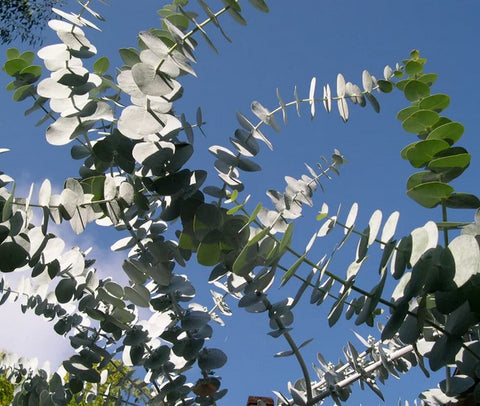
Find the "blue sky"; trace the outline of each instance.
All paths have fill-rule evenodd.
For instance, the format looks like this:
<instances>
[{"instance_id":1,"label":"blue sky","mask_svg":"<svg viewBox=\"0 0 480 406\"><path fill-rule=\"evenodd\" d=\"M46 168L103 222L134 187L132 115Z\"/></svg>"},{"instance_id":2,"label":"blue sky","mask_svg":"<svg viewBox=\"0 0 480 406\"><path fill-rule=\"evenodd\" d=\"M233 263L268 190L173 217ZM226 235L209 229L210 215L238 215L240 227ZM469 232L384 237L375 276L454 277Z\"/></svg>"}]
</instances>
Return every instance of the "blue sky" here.
<instances>
[{"instance_id":1,"label":"blue sky","mask_svg":"<svg viewBox=\"0 0 480 406\"><path fill-rule=\"evenodd\" d=\"M386 64L393 66L409 55L410 50L417 48L428 61L425 70L440 74L433 92L451 95L451 104L444 114L465 125L466 131L461 143L473 156L471 167L454 185L460 191L478 193L479 147L477 118L479 105L474 86L479 64L478 50L475 45L480 33L480 3L473 0L446 1L440 0L392 2L382 1L340 1L270 0L270 13L264 15L242 0L247 27L240 26L227 16L220 21L234 43L227 43L212 26L208 30L219 51L219 55L213 53L200 37L195 69L199 78L183 77L184 96L174 109L194 122L197 106L204 112L206 139L199 133L195 139L196 155L189 166L210 170L214 160L207 150L210 145L229 145L228 139L238 126L234 112L239 111L250 116L249 107L252 100L258 100L270 110L278 106L275 92L278 87L285 101L293 101L293 87L297 85L300 97L307 97L311 77L317 77L317 95L325 83L335 84L337 73L341 72L347 80L360 84L363 69L380 78ZM263 172L242 177L253 202L268 202L264 192L270 188L284 190L284 176L299 176L305 172L304 162L314 166L322 154L329 157L335 147L350 161L341 169L341 176L325 183L326 192L317 192L314 209L308 211L296 229L295 245L302 248L319 225L314 219L323 202L327 202L333 212L341 202L344 219L353 201L360 205L359 226L364 228L374 210L381 209L385 217L395 210L400 210L399 237L430 220L440 220L440 211L423 209L405 195L405 183L412 170L400 157L400 150L416 139L403 131L394 115L408 103L399 92L378 95L382 111L378 115L370 108L352 107L350 121L344 125L335 110L329 115L317 104L317 117L312 121L305 105L298 119L293 108L289 110L289 124L279 134L266 130L274 146L274 152L264 148L256 161L263 167ZM220 372L230 392L221 404L243 405L250 394L268 395L273 390L286 391L286 382L300 377L300 371L293 359L273 359L273 353L286 349L286 343L267 336L268 322L265 316L247 314L230 301L234 316L226 320L228 327L216 328L212 345L223 348L230 360ZM44 178L53 179L60 189L64 177L77 175L77 162L70 160L69 147L54 147L47 144L44 135L45 127L34 128L39 116L22 117L27 105L14 103L5 91L0 93L1 106L0 119L1 147L11 148L11 152L0 157L3 171L14 177L25 192L31 183L40 184ZM136 45L136 35L139 31L158 26L157 1L112 0L107 8L96 1L93 7L108 19L102 26L103 33L86 33L101 55L109 56L112 66L121 64L117 49ZM341 346L356 340L350 330L354 326L344 321L329 330L325 317L331 306L327 304L319 308L301 305L297 310L294 337L300 342L312 337L316 339L306 348L305 357L310 364L318 351L333 361L342 356ZM74 237L66 225L61 232L65 239L83 247L94 245L103 265L114 275L122 271L106 264L120 264L121 258L109 256L109 247L120 235L103 235L104 230L92 225L84 236ZM392 377L385 391L386 404L393 404L400 398L412 401L419 392L436 383L422 378L420 373L413 372L397 383ZM199 302L210 305L207 282L209 271L192 263L186 271L199 285ZM26 342L14 350L29 355L51 353L45 343L52 342L47 328L36 327L36 337L46 337L40 346ZM354 259L354 247L347 247L339 253L336 264L339 274L344 275L346 265ZM347 404L380 404L376 397L355 387L355 394ZM296 294L292 283L281 289L273 288L272 295L278 298ZM375 278L376 263L373 258L363 271L367 288L370 274ZM331 249L333 241L316 245L318 259ZM0 347L11 348L15 335L1 334ZM0 310L1 325L12 321L12 313ZM458 218L467 221L473 219L473 212L454 213ZM45 45L58 41L51 33L45 30ZM0 75L0 84L3 88L8 82L6 75ZM25 336L32 334L30 325L22 327ZM219 184L213 175L208 178L207 184ZM359 329L367 336L369 330Z\"/></svg>"}]
</instances>

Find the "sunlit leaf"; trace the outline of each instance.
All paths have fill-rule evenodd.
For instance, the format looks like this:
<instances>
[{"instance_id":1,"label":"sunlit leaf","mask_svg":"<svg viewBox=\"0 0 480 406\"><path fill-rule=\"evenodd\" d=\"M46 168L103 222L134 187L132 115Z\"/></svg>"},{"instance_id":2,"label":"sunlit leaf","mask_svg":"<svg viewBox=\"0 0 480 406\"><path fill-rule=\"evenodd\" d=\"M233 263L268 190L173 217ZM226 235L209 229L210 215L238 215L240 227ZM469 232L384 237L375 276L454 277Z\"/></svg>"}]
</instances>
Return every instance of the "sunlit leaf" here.
<instances>
[{"instance_id":1,"label":"sunlit leaf","mask_svg":"<svg viewBox=\"0 0 480 406\"><path fill-rule=\"evenodd\" d=\"M435 223L433 221L429 221L422 227L417 228L413 230L410 234L412 238L412 250L409 263L414 266L420 258L427 250L431 248L435 248L438 242L438 230Z\"/></svg>"},{"instance_id":2,"label":"sunlit leaf","mask_svg":"<svg viewBox=\"0 0 480 406\"><path fill-rule=\"evenodd\" d=\"M463 286L470 278L472 276L480 272L480 250L475 237L471 235L464 235L459 236L452 240L448 247L454 258L455 264L455 272L454 281L458 287Z\"/></svg>"},{"instance_id":3,"label":"sunlit leaf","mask_svg":"<svg viewBox=\"0 0 480 406\"><path fill-rule=\"evenodd\" d=\"M438 139L447 141L451 145L459 140L463 134L464 130L464 126L462 124L455 122L450 122L437 127L428 134L427 139Z\"/></svg>"},{"instance_id":4,"label":"sunlit leaf","mask_svg":"<svg viewBox=\"0 0 480 406\"><path fill-rule=\"evenodd\" d=\"M332 102L330 85L328 84L323 87L323 102L325 110L329 113L331 112L331 104Z\"/></svg>"},{"instance_id":5,"label":"sunlit leaf","mask_svg":"<svg viewBox=\"0 0 480 406\"><path fill-rule=\"evenodd\" d=\"M398 222L400 214L398 211L394 211L389 217L385 223L382 232L381 237L381 241L386 242L388 241L394 236L395 232Z\"/></svg>"},{"instance_id":6,"label":"sunlit leaf","mask_svg":"<svg viewBox=\"0 0 480 406\"><path fill-rule=\"evenodd\" d=\"M366 70L365 69L362 73L362 84L365 92L370 93L371 93L373 85L372 77L371 77L370 73Z\"/></svg>"},{"instance_id":7,"label":"sunlit leaf","mask_svg":"<svg viewBox=\"0 0 480 406\"><path fill-rule=\"evenodd\" d=\"M424 166L431 161L436 154L440 152L449 148L449 144L442 140L424 140L409 145L402 150L401 154L404 159L408 159L411 164L416 168L419 168Z\"/></svg>"},{"instance_id":8,"label":"sunlit leaf","mask_svg":"<svg viewBox=\"0 0 480 406\"><path fill-rule=\"evenodd\" d=\"M423 70L423 64L422 64L419 62L413 60L409 60L405 66L405 72L410 75L414 75L422 72Z\"/></svg>"},{"instance_id":9,"label":"sunlit leaf","mask_svg":"<svg viewBox=\"0 0 480 406\"><path fill-rule=\"evenodd\" d=\"M374 242L377 237L378 233L380 229L382 218L382 213L380 210L376 210L372 215L369 221L368 225L369 229L368 246L369 246Z\"/></svg>"},{"instance_id":10,"label":"sunlit leaf","mask_svg":"<svg viewBox=\"0 0 480 406\"><path fill-rule=\"evenodd\" d=\"M303 262L306 254L304 254L296 260L294 264L288 269L282 278L282 282L281 284L282 286L286 284L291 277L292 277Z\"/></svg>"},{"instance_id":11,"label":"sunlit leaf","mask_svg":"<svg viewBox=\"0 0 480 406\"><path fill-rule=\"evenodd\" d=\"M163 96L169 93L173 90L173 86L168 79L157 74L155 68L147 64L143 63L138 63L133 66L131 71L134 80L139 89L146 95L155 96Z\"/></svg>"},{"instance_id":12,"label":"sunlit leaf","mask_svg":"<svg viewBox=\"0 0 480 406\"><path fill-rule=\"evenodd\" d=\"M315 114L315 95L316 79L317 78L313 77L310 84L309 95L310 112L311 114L312 119L314 118Z\"/></svg>"},{"instance_id":13,"label":"sunlit leaf","mask_svg":"<svg viewBox=\"0 0 480 406\"><path fill-rule=\"evenodd\" d=\"M408 196L423 206L429 208L435 207L443 201L446 201L454 191L454 188L451 186L442 182L428 182L419 184L407 190Z\"/></svg>"},{"instance_id":14,"label":"sunlit leaf","mask_svg":"<svg viewBox=\"0 0 480 406\"><path fill-rule=\"evenodd\" d=\"M344 122L347 122L349 117L349 110L347 102L345 96L345 88L346 84L343 75L339 74L337 76L337 93L338 101L337 99L338 110L341 117Z\"/></svg>"},{"instance_id":15,"label":"sunlit leaf","mask_svg":"<svg viewBox=\"0 0 480 406\"><path fill-rule=\"evenodd\" d=\"M410 101L415 102L426 97L430 95L430 87L426 84L418 80L410 80L407 84L404 89L405 97Z\"/></svg>"},{"instance_id":16,"label":"sunlit leaf","mask_svg":"<svg viewBox=\"0 0 480 406\"><path fill-rule=\"evenodd\" d=\"M403 129L408 132L417 134L423 132L427 130L431 127L438 121L439 117L438 113L430 110L418 110L405 119L402 124Z\"/></svg>"},{"instance_id":17,"label":"sunlit leaf","mask_svg":"<svg viewBox=\"0 0 480 406\"><path fill-rule=\"evenodd\" d=\"M464 169L470 164L471 156L464 148L460 147L454 147L438 152L428 164L427 167L431 170L435 172L451 168L455 168Z\"/></svg>"},{"instance_id":18,"label":"sunlit leaf","mask_svg":"<svg viewBox=\"0 0 480 406\"><path fill-rule=\"evenodd\" d=\"M410 115L419 110L419 107L416 105L412 106L410 106L403 109L399 111L399 112L397 115L397 119L401 121L403 121L409 117Z\"/></svg>"},{"instance_id":19,"label":"sunlit leaf","mask_svg":"<svg viewBox=\"0 0 480 406\"><path fill-rule=\"evenodd\" d=\"M133 285L132 287L126 286L124 289L124 294L125 292L124 298L130 301L136 305L140 307L148 308L150 303L150 294L149 290L145 287L141 285Z\"/></svg>"},{"instance_id":20,"label":"sunlit leaf","mask_svg":"<svg viewBox=\"0 0 480 406\"><path fill-rule=\"evenodd\" d=\"M280 129L277 123L275 118L268 109L265 108L261 103L257 101L253 101L251 104L251 109L252 111L261 121L270 126L277 132L280 132Z\"/></svg>"},{"instance_id":21,"label":"sunlit leaf","mask_svg":"<svg viewBox=\"0 0 480 406\"><path fill-rule=\"evenodd\" d=\"M449 106L450 102L450 96L443 94L436 94L423 98L420 103L419 106L420 109L426 109L435 111L440 112Z\"/></svg>"}]
</instances>

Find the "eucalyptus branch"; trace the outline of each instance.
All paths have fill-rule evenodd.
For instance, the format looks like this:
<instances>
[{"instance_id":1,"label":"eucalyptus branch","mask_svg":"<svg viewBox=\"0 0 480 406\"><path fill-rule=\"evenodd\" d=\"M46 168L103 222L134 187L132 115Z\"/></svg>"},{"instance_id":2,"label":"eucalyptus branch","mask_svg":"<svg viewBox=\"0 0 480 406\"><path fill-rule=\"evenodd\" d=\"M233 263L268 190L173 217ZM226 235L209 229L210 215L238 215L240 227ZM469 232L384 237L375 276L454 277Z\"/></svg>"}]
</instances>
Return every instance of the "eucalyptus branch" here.
<instances>
[{"instance_id":1,"label":"eucalyptus branch","mask_svg":"<svg viewBox=\"0 0 480 406\"><path fill-rule=\"evenodd\" d=\"M294 354L299 364L303 374L305 381L307 392L307 399L310 400L312 399L312 392L310 375L304 359L298 347L289 332L285 330L285 326L283 324L281 320L277 317L275 317L275 321L277 324L280 330L284 330L282 334L286 340ZM262 301L269 313L272 309L272 304L264 294L262 297Z\"/></svg>"},{"instance_id":2,"label":"eucalyptus branch","mask_svg":"<svg viewBox=\"0 0 480 406\"><path fill-rule=\"evenodd\" d=\"M332 394L336 390L346 387L350 385L363 377L361 372L356 372L351 375L343 380L337 383L334 387L328 388L318 395L314 397L307 405L314 405L321 401ZM391 362L415 350L413 345L407 345L389 354L389 362ZM381 359L369 365L364 369L364 373L370 373L374 371L378 368L384 364Z\"/></svg>"},{"instance_id":3,"label":"eucalyptus branch","mask_svg":"<svg viewBox=\"0 0 480 406\"><path fill-rule=\"evenodd\" d=\"M227 5L211 16L210 16L202 22L198 24L188 32L184 34L183 41L190 38L191 37L197 32L201 30L207 25L212 22L215 22L217 18L223 14L231 8L231 6ZM167 52L169 56L179 45L178 43L174 43ZM234 0L235 3L238 4L240 0Z\"/></svg>"},{"instance_id":4,"label":"eucalyptus branch","mask_svg":"<svg viewBox=\"0 0 480 406\"><path fill-rule=\"evenodd\" d=\"M127 399L125 399L121 396L115 396L113 395L101 392L96 393L93 391L87 391L97 396L101 396L101 397L105 398L105 402L111 401L120 402L122 403L119 403L123 405L134 406L138 406L138 404L136 401L135 403L131 402Z\"/></svg>"},{"instance_id":5,"label":"eucalyptus branch","mask_svg":"<svg viewBox=\"0 0 480 406\"><path fill-rule=\"evenodd\" d=\"M302 255L289 246L288 245L287 251L294 255L299 260L313 268L323 272L329 277L344 286L366 297L370 297L371 293L364 290L365 289L360 288L350 281L347 281L333 273L324 267L320 267L315 263L310 260L304 255ZM425 318L424 322L446 336L451 336L451 334L436 322L428 318ZM385 306L394 310L398 307L392 302L380 297L378 301ZM472 351L465 343L462 343L462 348L474 357L480 360L480 356ZM267 235L275 240L277 244L280 244L280 240L273 234L269 232ZM256 219L254 219L254 223L263 230L265 227ZM416 313L409 310L406 314L418 318ZM318 289L315 285L310 282L307 284L314 289ZM351 228L353 232L354 229L357 234L364 236L364 234L355 230L352 226ZM248 215L243 206L241 209ZM386 244L382 241L378 240L379 243ZM342 225L346 228L348 227Z\"/></svg>"}]
</instances>

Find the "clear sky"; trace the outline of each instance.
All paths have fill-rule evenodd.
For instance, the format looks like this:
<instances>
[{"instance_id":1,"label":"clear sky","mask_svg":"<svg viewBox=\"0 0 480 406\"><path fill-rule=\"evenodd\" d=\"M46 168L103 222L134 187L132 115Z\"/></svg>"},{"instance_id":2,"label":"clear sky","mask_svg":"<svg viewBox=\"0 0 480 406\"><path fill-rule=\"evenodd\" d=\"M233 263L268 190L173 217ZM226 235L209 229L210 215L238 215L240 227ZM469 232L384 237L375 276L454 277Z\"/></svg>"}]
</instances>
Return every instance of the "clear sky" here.
<instances>
[{"instance_id":1,"label":"clear sky","mask_svg":"<svg viewBox=\"0 0 480 406\"><path fill-rule=\"evenodd\" d=\"M458 190L478 194L479 153L478 122L479 100L474 90L480 61L478 50L480 3L475 0L335 1L269 0L270 13L262 14L245 1L241 1L248 27L240 26L227 16L220 21L234 43L226 42L212 26L208 30L219 51L218 56L198 37L196 77L183 77L184 96L174 109L194 122L196 108L200 105L204 113L206 138L198 134L195 141L196 156L188 166L210 170L214 160L207 150L210 145L227 145L237 126L235 111L249 114L250 101L257 100L270 109L279 106L274 92L279 88L285 102L293 100L293 87L297 85L300 97L307 97L311 77L316 76L318 96L326 82L334 88L337 73L341 72L347 80L360 84L362 71L366 69L379 78L385 65L400 62L416 47L427 60L426 70L440 74L433 92L451 95L451 104L444 114L465 125L466 131L461 143L473 156L471 166L455 185ZM350 162L341 169L341 176L325 183L325 192L317 192L314 209L305 211L305 217L296 228L295 245L302 248L319 225L314 218L324 201L335 211L340 202L344 219L353 201L360 205L359 227L364 228L375 209L381 209L385 217L395 210L400 210L399 237L430 220L440 220L439 210L424 210L405 195L405 183L412 170L400 156L400 150L416 139L403 131L394 115L408 103L399 92L377 95L382 108L378 115L370 108L352 107L350 121L344 125L335 110L328 116L319 103L313 122L305 105L300 119L290 108L288 126L279 134L266 130L275 147L273 152L266 148L257 158L263 172L242 177L253 202L268 202L264 192L270 188L284 190L284 176L299 176L305 172L304 162L312 166L324 155L328 158L336 147ZM216 328L211 345L224 349L230 360L219 372L223 377L222 387L229 387L229 393L221 404L244 405L249 394L269 395L274 389L286 393L286 383L302 376L294 359L273 358L273 353L287 349L286 342L265 335L269 330L266 316L247 313L229 301L234 314L223 328ZM53 179L59 191L64 178L77 175L77 162L70 160L69 147L54 147L47 144L44 136L45 126L34 128L38 115L22 116L28 105L11 102L11 94L0 92L0 146L13 150L0 157L1 169L16 179L22 192L26 193L31 183L40 184L44 178ZM86 33L101 55L109 56L113 67L121 63L116 49L136 45L136 33L160 25L156 10L161 2L150 0L141 1L113 0L108 8L95 1L93 7L108 20L101 25L102 33ZM10 306L0 308L0 348L57 362L70 353L65 340L64 348L48 325L33 325L31 319L16 315ZM309 295L297 309L294 337L300 342L312 337L316 338L305 350L305 357L310 365L318 351L333 361L342 356L341 347L350 340L362 348L351 331L354 325L343 321L330 330L325 317L332 304L312 308L307 305ZM75 238L66 225L59 232L70 243L85 248L94 244L102 275L119 276L121 257L109 253L109 246L121 236L104 233L104 229L91 225L85 234ZM397 383L393 377L387 383L385 404L395 404L399 397L412 401L421 390L434 386L435 382L423 379L421 373L413 372ZM198 285L199 302L210 306L208 279L209 271L192 262L186 271ZM347 404L381 404L379 399L355 386L355 395ZM336 266L340 275L344 275L346 265L354 260L354 247L347 247L340 252ZM292 283L281 289L273 288L272 295L278 298L296 294ZM332 248L333 241L317 244L314 255L319 259ZM375 281L377 264L373 258L364 270L367 289L369 271ZM459 220L471 221L473 212L457 212ZM59 41L46 29L44 45ZM9 81L4 73L0 78L2 89ZM356 330L378 336L378 330ZM219 184L211 174L206 184ZM68 11L77 9L71 0Z\"/></svg>"}]
</instances>

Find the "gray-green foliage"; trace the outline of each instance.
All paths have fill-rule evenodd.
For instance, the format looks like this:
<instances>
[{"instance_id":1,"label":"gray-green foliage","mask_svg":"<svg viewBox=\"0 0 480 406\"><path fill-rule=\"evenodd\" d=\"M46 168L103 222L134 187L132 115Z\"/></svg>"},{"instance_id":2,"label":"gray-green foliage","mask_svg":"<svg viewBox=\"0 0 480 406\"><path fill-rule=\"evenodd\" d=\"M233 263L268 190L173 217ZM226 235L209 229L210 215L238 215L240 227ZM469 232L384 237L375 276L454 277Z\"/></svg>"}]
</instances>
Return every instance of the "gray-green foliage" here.
<instances>
[{"instance_id":1,"label":"gray-green foliage","mask_svg":"<svg viewBox=\"0 0 480 406\"><path fill-rule=\"evenodd\" d=\"M394 212L383 223L381 210L375 211L367 225L356 225L357 203L348 212L331 214L326 204L318 213L319 228L300 253L292 248L295 220L301 216L304 205L313 206L313 195L323 180L338 174L345 159L338 150L297 179L286 175L285 191L267 190L272 206L256 205L252 211L243 193L242 173L262 171L255 158L263 144L271 148L267 127L279 132L278 114L286 126L289 110L307 107L312 119L318 114L317 103L330 113L335 103L341 119L347 123L351 105L370 106L378 113L380 105L373 93L400 90L410 104L397 115L406 131L417 135L419 140L403 149L402 156L417 170L407 181L407 195L425 207L478 209L480 202L474 195L456 192L449 183L466 169L471 158L466 150L455 145L463 133L462 125L438 114L448 106L448 95L430 93L437 75L422 72L426 61L414 50L401 66L386 67L381 80L364 71L361 88L338 74L335 92L325 83L322 97L316 96L317 78L311 79L308 97L301 98L295 89L292 101L285 102L277 90L279 106L270 110L255 100L251 106L252 118L237 112L239 126L230 140L232 146L213 145L209 150L216 158L214 169L187 169L188 161L194 152L193 137L204 124L200 109L193 124L174 110L175 101L182 96L181 76L195 73L192 67L197 36L216 49L205 28L215 25L228 40L219 22L228 14L238 23L245 24L239 1L224 0L225 7L215 12L204 0L198 2L206 20L187 10L187 0L163 6L161 28L139 33L139 47L119 50L124 64L113 78L107 57L98 57L96 47L87 39L87 30L99 28L90 20L103 18L83 3L78 14L54 10L58 17L49 24L61 41L37 51L48 72L34 64L34 53L9 49L3 70L14 79L8 86L15 101L34 100L27 113L42 112L41 124L47 121L46 138L51 145L72 144L71 158L80 161L78 177L66 179L62 191L54 195L48 179L25 198L16 196L14 180L1 173L0 270L5 273L27 266L37 289L28 281L19 288L9 286L5 277L0 280L0 304L10 296L22 303L22 308L53 320L56 333L69 337L76 354L62 364L69 375L69 381L11 362L2 366L22 386L15 396L14 404L66 404L76 396L81 397L86 383L100 383L106 367L117 356L128 365L145 371L152 404L214 404L226 394L217 371L228 362L223 350L206 345L213 332L211 322L224 323L220 315L232 315L225 298L233 295L247 312L268 314L271 337L286 339L289 348L276 357L296 356L304 376L288 387L288 395L276 392L280 404L313 405L330 396L338 403L348 400L353 382L359 381L383 397L377 383L418 365L425 370L455 365L459 373L438 388L422 395L425 400L456 398L473 385L480 358L478 351L478 313L479 215L474 223L429 222L400 239L395 234L399 212ZM358 325L372 326L383 309L390 313L378 339L357 337L366 349L358 350L349 342L344 349L345 359L335 366L318 353L314 379L300 350L312 340L297 344L292 336L295 305L307 294L312 305L329 305L328 324L332 326L344 315ZM100 279L88 252L69 247L47 227L67 221L78 235L94 221L123 233L111 249L126 252L123 268L129 281L125 287L111 278ZM195 289L188 277L188 269L195 261L211 268L213 309L193 302ZM358 284L356 278L370 251L380 248L377 284L366 289ZM347 240L358 239L353 260L342 276L329 267ZM302 281L300 288L280 301L272 302L268 291L276 282L285 287L293 277ZM337 233L339 241L334 250L319 260L312 249L320 238ZM220 180L214 185L204 186L207 171L216 171ZM399 280L392 294L384 291L387 279ZM139 321L138 308L149 308L152 317ZM449 230L463 227L462 234L449 242ZM250 1L263 13L269 9L263 0ZM32 222L33 210L42 214L39 225ZM190 384L186 373L199 378ZM439 244L439 230L443 232L445 242Z\"/></svg>"}]
</instances>

